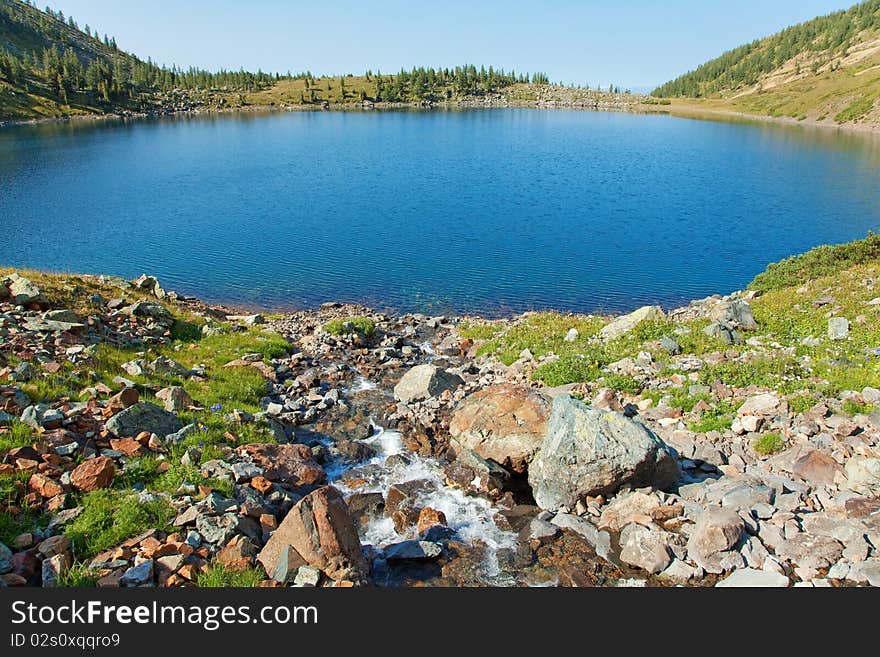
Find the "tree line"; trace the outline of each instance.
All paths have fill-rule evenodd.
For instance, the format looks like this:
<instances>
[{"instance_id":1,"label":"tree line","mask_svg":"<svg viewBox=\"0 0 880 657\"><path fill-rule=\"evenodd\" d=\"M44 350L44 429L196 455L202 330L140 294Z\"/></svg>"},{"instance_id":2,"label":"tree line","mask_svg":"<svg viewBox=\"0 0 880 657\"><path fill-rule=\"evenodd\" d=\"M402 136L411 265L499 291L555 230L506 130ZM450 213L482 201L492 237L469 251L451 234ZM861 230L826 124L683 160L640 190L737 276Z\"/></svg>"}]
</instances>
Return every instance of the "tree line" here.
<instances>
[{"instance_id":1,"label":"tree line","mask_svg":"<svg viewBox=\"0 0 880 657\"><path fill-rule=\"evenodd\" d=\"M100 34L87 25L80 27L74 18L48 8L41 12L31 3L18 0L0 0L0 37L7 36L9 44L18 48L0 46L0 78L24 89L46 91L67 104L74 94L88 94L107 103L133 99L142 93L182 90L206 90L250 92L266 88L283 79L305 79L303 102L317 102L317 80L311 72L279 74L223 70L215 72L202 69L159 66L150 60L144 61L118 47L115 38ZM465 65L452 68L417 67L389 75L367 71L367 80L375 82L375 94L370 100L381 102L414 102L488 93L516 83L550 84L545 73L519 74L498 69ZM344 76L340 82L342 99L347 98ZM366 92L360 90L360 100L367 100Z\"/></svg>"},{"instance_id":2,"label":"tree line","mask_svg":"<svg viewBox=\"0 0 880 657\"><path fill-rule=\"evenodd\" d=\"M657 88L652 94L658 97L704 97L720 92L757 84L762 76L772 72L799 55L826 55L830 58L845 54L863 31L880 29L880 0L869 0L846 10L837 12L788 28L777 34L762 40L758 40L730 51L688 73ZM811 66L815 73L821 67L820 57Z\"/></svg>"}]
</instances>

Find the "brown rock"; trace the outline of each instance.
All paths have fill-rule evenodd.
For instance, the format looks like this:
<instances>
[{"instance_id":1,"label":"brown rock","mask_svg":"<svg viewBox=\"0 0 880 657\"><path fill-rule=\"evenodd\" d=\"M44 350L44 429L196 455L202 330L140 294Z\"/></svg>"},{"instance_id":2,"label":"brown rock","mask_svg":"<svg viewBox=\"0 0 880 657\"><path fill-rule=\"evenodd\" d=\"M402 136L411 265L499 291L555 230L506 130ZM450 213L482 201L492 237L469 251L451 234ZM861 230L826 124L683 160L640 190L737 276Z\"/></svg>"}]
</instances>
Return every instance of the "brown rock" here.
<instances>
[{"instance_id":1,"label":"brown rock","mask_svg":"<svg viewBox=\"0 0 880 657\"><path fill-rule=\"evenodd\" d=\"M62 535L50 537L41 542L37 547L38 552L47 558L57 555L67 553L70 547L70 541L66 536Z\"/></svg>"},{"instance_id":2,"label":"brown rock","mask_svg":"<svg viewBox=\"0 0 880 657\"><path fill-rule=\"evenodd\" d=\"M272 488L273 484L267 479L261 476L258 476L251 479L250 486L262 494L269 492Z\"/></svg>"},{"instance_id":3,"label":"brown rock","mask_svg":"<svg viewBox=\"0 0 880 657\"><path fill-rule=\"evenodd\" d=\"M0 580L4 582L6 586L11 587L19 587L27 585L27 579L15 573L8 573L0 576Z\"/></svg>"},{"instance_id":4,"label":"brown rock","mask_svg":"<svg viewBox=\"0 0 880 657\"><path fill-rule=\"evenodd\" d=\"M270 481L286 483L293 485L308 485L324 483L326 476L325 470L313 460L313 455L310 448L301 444L248 444L239 449L240 453L250 455L257 466L261 467L264 471L263 477Z\"/></svg>"},{"instance_id":5,"label":"brown rock","mask_svg":"<svg viewBox=\"0 0 880 657\"><path fill-rule=\"evenodd\" d=\"M447 522L445 514L441 511L428 507L424 507L419 513L417 524L417 531L421 533L437 525L446 526Z\"/></svg>"},{"instance_id":6,"label":"brown rock","mask_svg":"<svg viewBox=\"0 0 880 657\"><path fill-rule=\"evenodd\" d=\"M37 493L44 498L51 498L63 493L62 487L55 481L43 474L37 473L31 476L28 482L28 489Z\"/></svg>"},{"instance_id":7,"label":"brown rock","mask_svg":"<svg viewBox=\"0 0 880 657\"><path fill-rule=\"evenodd\" d=\"M833 485L836 479L845 475L843 467L829 455L817 450L811 450L794 461L792 468L792 473L804 480L814 484L822 484Z\"/></svg>"},{"instance_id":8,"label":"brown rock","mask_svg":"<svg viewBox=\"0 0 880 657\"><path fill-rule=\"evenodd\" d=\"M120 588L120 581L125 571L121 569L113 572L97 580L96 584L97 588Z\"/></svg>"},{"instance_id":9,"label":"brown rock","mask_svg":"<svg viewBox=\"0 0 880 657\"><path fill-rule=\"evenodd\" d=\"M143 456L146 452L143 446L134 438L123 438L119 439L110 439L110 445L112 449L121 452L127 456Z\"/></svg>"},{"instance_id":10,"label":"brown rock","mask_svg":"<svg viewBox=\"0 0 880 657\"><path fill-rule=\"evenodd\" d=\"M449 432L453 440L453 447L458 446L471 450L484 459L490 459L516 472L524 472L543 441L550 410L549 400L541 393L526 387L504 384L486 388L464 399L456 409L450 422Z\"/></svg>"},{"instance_id":11,"label":"brown rock","mask_svg":"<svg viewBox=\"0 0 880 657\"><path fill-rule=\"evenodd\" d=\"M363 580L368 573L368 564L363 554L354 522L339 491L333 487L325 486L314 491L298 502L286 516L259 554L258 559L270 577L274 574L280 558L289 545L300 556L304 564L315 566L335 580L350 579Z\"/></svg>"},{"instance_id":12,"label":"brown rock","mask_svg":"<svg viewBox=\"0 0 880 657\"><path fill-rule=\"evenodd\" d=\"M71 472L70 479L73 486L78 489L87 492L109 487L112 483L115 473L115 466L113 460L104 456L100 456L93 459L87 460Z\"/></svg>"},{"instance_id":13,"label":"brown rock","mask_svg":"<svg viewBox=\"0 0 880 657\"><path fill-rule=\"evenodd\" d=\"M109 399L107 403L106 412L107 416L113 415L133 405L139 401L139 393L137 389L132 387L128 387L123 389L118 393Z\"/></svg>"},{"instance_id":14,"label":"brown rock","mask_svg":"<svg viewBox=\"0 0 880 657\"><path fill-rule=\"evenodd\" d=\"M217 562L232 570L243 570L253 565L254 561L259 551L250 539L242 535L237 535L217 554Z\"/></svg>"}]
</instances>

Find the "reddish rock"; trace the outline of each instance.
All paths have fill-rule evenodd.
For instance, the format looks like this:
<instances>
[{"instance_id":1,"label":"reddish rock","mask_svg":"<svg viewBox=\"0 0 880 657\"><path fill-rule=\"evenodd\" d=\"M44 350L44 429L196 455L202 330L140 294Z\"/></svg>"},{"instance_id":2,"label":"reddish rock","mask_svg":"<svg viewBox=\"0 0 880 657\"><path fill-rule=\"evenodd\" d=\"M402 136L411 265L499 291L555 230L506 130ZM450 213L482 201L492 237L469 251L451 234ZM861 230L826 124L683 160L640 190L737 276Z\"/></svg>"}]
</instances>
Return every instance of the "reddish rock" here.
<instances>
[{"instance_id":1,"label":"reddish rock","mask_svg":"<svg viewBox=\"0 0 880 657\"><path fill-rule=\"evenodd\" d=\"M836 478L845 477L844 468L829 455L817 450L810 450L795 461L792 466L792 473L804 480L814 484L821 484L834 485Z\"/></svg>"},{"instance_id":2,"label":"reddish rock","mask_svg":"<svg viewBox=\"0 0 880 657\"><path fill-rule=\"evenodd\" d=\"M105 415L113 415L133 405L138 402L140 396L138 390L132 387L126 387L108 400Z\"/></svg>"},{"instance_id":3,"label":"reddish rock","mask_svg":"<svg viewBox=\"0 0 880 657\"><path fill-rule=\"evenodd\" d=\"M112 483L115 473L115 466L113 460L104 456L100 456L93 459L87 460L71 472L70 479L73 486L78 489L87 492L109 487Z\"/></svg>"},{"instance_id":4,"label":"reddish rock","mask_svg":"<svg viewBox=\"0 0 880 657\"><path fill-rule=\"evenodd\" d=\"M14 553L10 560L14 573L22 577L26 580L30 580L40 568L40 563L37 557L30 551Z\"/></svg>"},{"instance_id":5,"label":"reddish rock","mask_svg":"<svg viewBox=\"0 0 880 657\"><path fill-rule=\"evenodd\" d=\"M4 582L6 586L11 587L19 587L27 585L27 579L15 573L8 573L0 576L0 580Z\"/></svg>"},{"instance_id":6,"label":"reddish rock","mask_svg":"<svg viewBox=\"0 0 880 657\"><path fill-rule=\"evenodd\" d=\"M264 470L263 477L270 481L286 483L293 485L307 485L324 483L326 476L325 471L313 459L311 448L301 444L249 444L239 448L240 453L250 455L256 465Z\"/></svg>"},{"instance_id":7,"label":"reddish rock","mask_svg":"<svg viewBox=\"0 0 880 657\"><path fill-rule=\"evenodd\" d=\"M47 538L37 546L37 551L45 557L52 557L59 554L67 553L70 547L70 541L65 535L58 535Z\"/></svg>"},{"instance_id":8,"label":"reddish rock","mask_svg":"<svg viewBox=\"0 0 880 657\"><path fill-rule=\"evenodd\" d=\"M258 476L251 479L250 486L262 494L269 492L272 488L273 484L267 479L261 476Z\"/></svg>"},{"instance_id":9,"label":"reddish rock","mask_svg":"<svg viewBox=\"0 0 880 657\"><path fill-rule=\"evenodd\" d=\"M125 571L120 569L113 572L97 580L96 584L97 588L120 588L120 581Z\"/></svg>"},{"instance_id":10,"label":"reddish rock","mask_svg":"<svg viewBox=\"0 0 880 657\"><path fill-rule=\"evenodd\" d=\"M254 561L259 551L250 539L242 535L237 535L217 554L217 562L232 570L243 570L253 565Z\"/></svg>"},{"instance_id":11,"label":"reddish rock","mask_svg":"<svg viewBox=\"0 0 880 657\"><path fill-rule=\"evenodd\" d=\"M44 474L36 473L31 476L28 482L28 489L37 493L44 498L51 498L63 493L63 490L59 483L53 480Z\"/></svg>"},{"instance_id":12,"label":"reddish rock","mask_svg":"<svg viewBox=\"0 0 880 657\"><path fill-rule=\"evenodd\" d=\"M283 554L289 554L288 547L292 549L303 565L311 565L323 571L331 578L337 580L364 580L370 570L362 551L354 521L339 491L333 487L325 486L314 491L298 502L287 515L259 554L258 560L271 578L274 573Z\"/></svg>"},{"instance_id":13,"label":"reddish rock","mask_svg":"<svg viewBox=\"0 0 880 657\"><path fill-rule=\"evenodd\" d=\"M445 514L441 511L428 507L424 507L419 513L417 524L417 531L421 533L437 525L446 526L447 522Z\"/></svg>"},{"instance_id":14,"label":"reddish rock","mask_svg":"<svg viewBox=\"0 0 880 657\"><path fill-rule=\"evenodd\" d=\"M516 472L523 473L543 442L550 410L550 403L543 394L527 387L504 384L486 388L464 399L456 409L450 422L449 431L453 441L453 447L469 449L484 459L490 459Z\"/></svg>"},{"instance_id":15,"label":"reddish rock","mask_svg":"<svg viewBox=\"0 0 880 657\"><path fill-rule=\"evenodd\" d=\"M129 457L138 456L142 456L147 452L137 439L129 438L122 438L120 439L111 439L110 444L111 448L120 452Z\"/></svg>"}]
</instances>

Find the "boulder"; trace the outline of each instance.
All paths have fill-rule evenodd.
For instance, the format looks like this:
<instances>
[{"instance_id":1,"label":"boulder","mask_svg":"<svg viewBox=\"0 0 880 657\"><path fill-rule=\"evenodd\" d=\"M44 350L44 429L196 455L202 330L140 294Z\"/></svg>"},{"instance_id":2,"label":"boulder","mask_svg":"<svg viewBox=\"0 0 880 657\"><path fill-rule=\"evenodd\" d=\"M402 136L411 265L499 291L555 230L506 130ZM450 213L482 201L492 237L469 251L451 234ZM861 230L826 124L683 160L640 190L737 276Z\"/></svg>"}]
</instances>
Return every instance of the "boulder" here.
<instances>
[{"instance_id":1,"label":"boulder","mask_svg":"<svg viewBox=\"0 0 880 657\"><path fill-rule=\"evenodd\" d=\"M254 463L263 470L262 476L269 481L298 485L309 485L323 483L327 477L323 468L314 461L312 451L308 446L300 444L255 444L244 445L239 452L250 456Z\"/></svg>"},{"instance_id":2,"label":"boulder","mask_svg":"<svg viewBox=\"0 0 880 657\"><path fill-rule=\"evenodd\" d=\"M428 541L411 540L389 545L383 549L386 560L390 562L399 561L423 561L437 559L442 553L442 546L436 542Z\"/></svg>"},{"instance_id":3,"label":"boulder","mask_svg":"<svg viewBox=\"0 0 880 657\"><path fill-rule=\"evenodd\" d=\"M461 377L448 371L429 364L423 364L412 368L405 373L394 389L395 398L399 401L406 403L420 401L437 396L446 391L453 391L463 383Z\"/></svg>"},{"instance_id":4,"label":"boulder","mask_svg":"<svg viewBox=\"0 0 880 657\"><path fill-rule=\"evenodd\" d=\"M670 536L667 532L651 529L634 523L626 526L620 534L620 541L621 549L620 558L623 562L643 569L654 574L662 572L672 561L672 557L669 546Z\"/></svg>"},{"instance_id":5,"label":"boulder","mask_svg":"<svg viewBox=\"0 0 880 657\"><path fill-rule=\"evenodd\" d=\"M744 522L737 512L731 509L709 506L699 517L687 543L687 554L690 559L710 573L720 573L725 571L722 562L727 553L737 545L744 532Z\"/></svg>"},{"instance_id":6,"label":"boulder","mask_svg":"<svg viewBox=\"0 0 880 657\"><path fill-rule=\"evenodd\" d=\"M35 304L42 306L46 306L46 300L42 293L40 288L28 279L23 277L16 273L12 273L9 277L8 291L12 302L17 305L28 306Z\"/></svg>"},{"instance_id":7,"label":"boulder","mask_svg":"<svg viewBox=\"0 0 880 657\"><path fill-rule=\"evenodd\" d=\"M79 490L87 492L109 487L112 484L116 469L113 460L105 456L100 456L86 461L73 470L70 474L70 484Z\"/></svg>"},{"instance_id":8,"label":"boulder","mask_svg":"<svg viewBox=\"0 0 880 657\"><path fill-rule=\"evenodd\" d=\"M828 335L829 339L837 341L847 339L849 335L850 325L848 319L841 317L833 317L828 320Z\"/></svg>"},{"instance_id":9,"label":"boulder","mask_svg":"<svg viewBox=\"0 0 880 657\"><path fill-rule=\"evenodd\" d=\"M314 491L303 498L291 509L259 554L257 559L270 576L274 574L283 553L288 553L287 548L292 548L299 557L300 565L310 565L320 569L334 580L364 580L368 574L369 567L363 554L354 521L339 491L333 487L325 486Z\"/></svg>"},{"instance_id":10,"label":"boulder","mask_svg":"<svg viewBox=\"0 0 880 657\"><path fill-rule=\"evenodd\" d=\"M755 416L764 417L774 415L778 410L781 404L781 401L777 394L771 392L754 395L746 399L746 400L738 410L739 417L748 416Z\"/></svg>"},{"instance_id":11,"label":"boulder","mask_svg":"<svg viewBox=\"0 0 880 657\"><path fill-rule=\"evenodd\" d=\"M743 568L736 570L729 576L716 584L716 588L747 588L770 587L788 587L790 583L789 579L783 574L767 570L758 570L750 568Z\"/></svg>"},{"instance_id":12,"label":"boulder","mask_svg":"<svg viewBox=\"0 0 880 657\"><path fill-rule=\"evenodd\" d=\"M460 446L472 451L482 458L492 460L519 474L524 472L541 445L545 436L550 409L550 401L541 393L528 387L505 384L486 388L464 399L455 410L450 422L449 430L453 443L453 448Z\"/></svg>"},{"instance_id":13,"label":"boulder","mask_svg":"<svg viewBox=\"0 0 880 657\"><path fill-rule=\"evenodd\" d=\"M156 398L163 402L165 411L170 412L181 412L193 405L193 400L183 387L173 386L172 387L164 388L156 393Z\"/></svg>"},{"instance_id":14,"label":"boulder","mask_svg":"<svg viewBox=\"0 0 880 657\"><path fill-rule=\"evenodd\" d=\"M545 440L529 468L528 478L537 504L543 509L557 509L562 506L573 508L578 500L584 496L613 493L624 484L665 488L673 484L680 476L678 465L672 453L663 441L644 426L619 413L599 411L570 396L561 395L554 398Z\"/></svg>"},{"instance_id":15,"label":"boulder","mask_svg":"<svg viewBox=\"0 0 880 657\"><path fill-rule=\"evenodd\" d=\"M758 329L758 325L754 318L751 307L747 301L739 299L721 302L714 307L710 315L711 319L738 329L750 330L754 330Z\"/></svg>"},{"instance_id":16,"label":"boulder","mask_svg":"<svg viewBox=\"0 0 880 657\"><path fill-rule=\"evenodd\" d=\"M648 320L661 320L665 318L665 314L660 306L645 306L629 314L616 319L604 327L599 333L599 337L607 341L613 340L620 337L635 328L638 324Z\"/></svg>"},{"instance_id":17,"label":"boulder","mask_svg":"<svg viewBox=\"0 0 880 657\"><path fill-rule=\"evenodd\" d=\"M837 482L846 478L844 468L828 454L817 450L809 450L793 462L791 472L803 480L815 485L833 485Z\"/></svg>"},{"instance_id":18,"label":"boulder","mask_svg":"<svg viewBox=\"0 0 880 657\"><path fill-rule=\"evenodd\" d=\"M709 337L731 345L736 344L742 344L743 340L740 334L734 329L732 325L722 322L714 322L703 328L703 333Z\"/></svg>"},{"instance_id":19,"label":"boulder","mask_svg":"<svg viewBox=\"0 0 880 657\"><path fill-rule=\"evenodd\" d=\"M880 494L880 450L865 450L864 453L855 455L847 461L845 468L849 489L867 495L875 495Z\"/></svg>"},{"instance_id":20,"label":"boulder","mask_svg":"<svg viewBox=\"0 0 880 657\"><path fill-rule=\"evenodd\" d=\"M177 416L153 404L146 402L137 402L114 416L106 424L107 430L119 437L133 437L143 432L154 433L162 437L178 432L184 425Z\"/></svg>"}]
</instances>

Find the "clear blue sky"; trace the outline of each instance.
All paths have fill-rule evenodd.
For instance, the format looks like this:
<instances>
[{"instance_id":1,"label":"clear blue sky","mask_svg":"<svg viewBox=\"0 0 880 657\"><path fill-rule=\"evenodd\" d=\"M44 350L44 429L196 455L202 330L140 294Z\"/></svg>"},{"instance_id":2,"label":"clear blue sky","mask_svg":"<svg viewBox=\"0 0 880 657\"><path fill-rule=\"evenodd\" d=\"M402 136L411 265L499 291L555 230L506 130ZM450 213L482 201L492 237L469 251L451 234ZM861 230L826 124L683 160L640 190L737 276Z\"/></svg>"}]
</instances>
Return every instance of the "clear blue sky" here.
<instances>
[{"instance_id":1,"label":"clear blue sky","mask_svg":"<svg viewBox=\"0 0 880 657\"><path fill-rule=\"evenodd\" d=\"M323 0L316 2L272 0L51 0L51 7L116 38L122 48L163 64L193 65L209 69L228 68L286 72L308 70L316 74L360 73L367 69L392 72L417 65L443 67L466 63L549 73L552 80L581 84L613 84L640 89L661 83L733 47L813 17L850 6L855 0L557 0L540 2L516 0L451 0L443 2Z\"/></svg>"}]
</instances>

